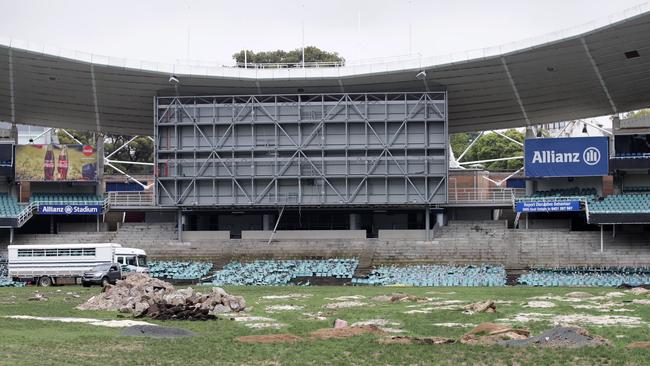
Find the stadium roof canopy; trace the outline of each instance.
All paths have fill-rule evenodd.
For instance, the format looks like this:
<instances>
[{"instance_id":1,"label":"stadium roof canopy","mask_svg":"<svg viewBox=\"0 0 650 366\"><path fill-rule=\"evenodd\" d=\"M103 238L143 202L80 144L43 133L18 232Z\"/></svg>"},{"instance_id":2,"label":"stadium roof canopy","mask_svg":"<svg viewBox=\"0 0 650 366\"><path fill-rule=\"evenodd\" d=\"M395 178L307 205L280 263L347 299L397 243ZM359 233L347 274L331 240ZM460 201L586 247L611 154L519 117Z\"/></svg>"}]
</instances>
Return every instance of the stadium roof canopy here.
<instances>
[{"instance_id":1,"label":"stadium roof canopy","mask_svg":"<svg viewBox=\"0 0 650 366\"><path fill-rule=\"evenodd\" d=\"M152 135L153 129L153 96L177 95L169 80L170 75L178 75L180 95L224 95L415 91L448 89L450 132L490 130L614 114L650 106L650 13L646 7L640 7L632 16L628 14L597 28L581 29L576 33L533 45L516 44L443 58L391 61L332 68L248 69L229 67L185 67L133 61L24 45L0 46L0 120L19 123L82 130L99 130L107 133ZM426 69L426 80L419 80L415 74Z\"/></svg>"}]
</instances>

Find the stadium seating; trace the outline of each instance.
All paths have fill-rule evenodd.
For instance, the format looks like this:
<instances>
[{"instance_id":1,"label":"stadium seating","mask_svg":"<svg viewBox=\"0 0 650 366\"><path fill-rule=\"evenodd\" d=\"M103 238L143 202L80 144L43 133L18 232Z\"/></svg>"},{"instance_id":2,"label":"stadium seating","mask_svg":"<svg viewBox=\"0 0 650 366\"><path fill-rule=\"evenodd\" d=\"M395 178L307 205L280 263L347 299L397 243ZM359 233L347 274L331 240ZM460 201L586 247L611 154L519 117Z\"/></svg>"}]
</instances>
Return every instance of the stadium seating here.
<instances>
[{"instance_id":1,"label":"stadium seating","mask_svg":"<svg viewBox=\"0 0 650 366\"><path fill-rule=\"evenodd\" d=\"M594 188L585 188L573 187L575 188L559 189L554 189L546 191L536 191L533 195L524 197L517 198L517 201L533 201L549 199L558 200L577 200L575 199L593 201L597 196L597 190Z\"/></svg>"},{"instance_id":2,"label":"stadium seating","mask_svg":"<svg viewBox=\"0 0 650 366\"><path fill-rule=\"evenodd\" d=\"M612 195L608 196L602 200L590 203L589 207L589 211L593 213L610 214L639 213L650 213L650 193L642 193L640 194L630 194Z\"/></svg>"},{"instance_id":3,"label":"stadium seating","mask_svg":"<svg viewBox=\"0 0 650 366\"><path fill-rule=\"evenodd\" d=\"M177 280L199 280L209 274L213 268L213 264L209 262L189 261L150 261L149 266L150 275L157 278Z\"/></svg>"},{"instance_id":4,"label":"stadium seating","mask_svg":"<svg viewBox=\"0 0 650 366\"><path fill-rule=\"evenodd\" d=\"M434 286L505 286L506 282L506 275L505 268L501 266L458 266L436 265L416 265L414 266L382 266L375 269L371 272L367 278L354 278L352 283L358 285L383 285Z\"/></svg>"},{"instance_id":5,"label":"stadium seating","mask_svg":"<svg viewBox=\"0 0 650 366\"><path fill-rule=\"evenodd\" d=\"M5 193L0 193L0 217L14 217L19 216L20 212L24 210L26 206L18 203L15 197L10 196Z\"/></svg>"},{"instance_id":6,"label":"stadium seating","mask_svg":"<svg viewBox=\"0 0 650 366\"><path fill-rule=\"evenodd\" d=\"M236 262L232 262L224 266L223 270L215 272L212 283L214 285L249 285L270 286L289 285L290 281L298 277L321 277L344 278L352 278L358 265L358 260L354 259L328 259L326 260L262 260L246 263Z\"/></svg>"},{"instance_id":7,"label":"stadium seating","mask_svg":"<svg viewBox=\"0 0 650 366\"><path fill-rule=\"evenodd\" d=\"M597 287L613 287L625 284L632 286L637 286L645 284L650 284L650 268L640 267L632 268L571 268L549 269L534 269L527 273L520 276L517 282L522 285L551 287L556 286L574 286Z\"/></svg>"},{"instance_id":8,"label":"stadium seating","mask_svg":"<svg viewBox=\"0 0 650 366\"><path fill-rule=\"evenodd\" d=\"M623 191L627 193L650 192L650 186L629 186L627 187L623 187Z\"/></svg>"},{"instance_id":9,"label":"stadium seating","mask_svg":"<svg viewBox=\"0 0 650 366\"><path fill-rule=\"evenodd\" d=\"M646 159L650 158L650 153L620 153L618 151L614 157L616 159Z\"/></svg>"},{"instance_id":10,"label":"stadium seating","mask_svg":"<svg viewBox=\"0 0 650 366\"><path fill-rule=\"evenodd\" d=\"M73 194L69 193L34 193L30 198L30 202L36 203L49 204L67 204L74 203L78 204L101 205L104 203L104 199L102 196L91 194L85 194L77 193Z\"/></svg>"}]
</instances>

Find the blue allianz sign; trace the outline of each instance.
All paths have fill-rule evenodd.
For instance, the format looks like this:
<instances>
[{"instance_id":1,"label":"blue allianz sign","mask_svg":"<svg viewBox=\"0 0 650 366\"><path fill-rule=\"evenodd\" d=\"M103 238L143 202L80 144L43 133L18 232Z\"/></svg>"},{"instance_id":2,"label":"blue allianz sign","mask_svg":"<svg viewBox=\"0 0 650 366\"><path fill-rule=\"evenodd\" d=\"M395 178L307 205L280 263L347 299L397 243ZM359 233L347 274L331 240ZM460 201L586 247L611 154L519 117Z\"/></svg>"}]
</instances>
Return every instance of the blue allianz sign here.
<instances>
[{"instance_id":1,"label":"blue allianz sign","mask_svg":"<svg viewBox=\"0 0 650 366\"><path fill-rule=\"evenodd\" d=\"M580 201L574 200L568 201L536 201L516 202L516 212L563 212L580 211Z\"/></svg>"},{"instance_id":2,"label":"blue allianz sign","mask_svg":"<svg viewBox=\"0 0 650 366\"><path fill-rule=\"evenodd\" d=\"M49 215L98 215L102 213L102 207L99 205L83 205L73 204L69 205L61 204L39 204L38 209L38 214Z\"/></svg>"},{"instance_id":3,"label":"blue allianz sign","mask_svg":"<svg viewBox=\"0 0 650 366\"><path fill-rule=\"evenodd\" d=\"M526 139L524 148L525 162L525 177L566 177L589 176L603 176L608 175L608 137L580 137L578 138L552 138Z\"/></svg>"}]
</instances>

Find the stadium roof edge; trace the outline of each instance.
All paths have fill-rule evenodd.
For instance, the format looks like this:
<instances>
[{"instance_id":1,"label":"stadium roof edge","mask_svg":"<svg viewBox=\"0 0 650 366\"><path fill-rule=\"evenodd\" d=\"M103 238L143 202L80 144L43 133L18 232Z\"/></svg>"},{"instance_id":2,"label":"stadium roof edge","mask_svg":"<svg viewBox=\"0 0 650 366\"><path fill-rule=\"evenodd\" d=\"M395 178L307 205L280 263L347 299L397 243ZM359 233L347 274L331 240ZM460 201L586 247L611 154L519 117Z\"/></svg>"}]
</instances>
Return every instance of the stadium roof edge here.
<instances>
[{"instance_id":1,"label":"stadium roof edge","mask_svg":"<svg viewBox=\"0 0 650 366\"><path fill-rule=\"evenodd\" d=\"M0 120L29 124L127 134L153 134L153 96L174 95L177 91L167 82L171 73L179 76L179 93L187 95L223 95L363 92L414 91L446 89L449 94L449 132L475 131L506 128L612 114L650 106L650 32L650 15L645 6L637 9L642 12L602 27L548 42L471 59L421 66L410 61L388 64L349 66L339 68L301 69L274 69L256 70L221 67L222 75L184 73L181 65L168 70L148 70L136 68L126 62L121 66L109 65L96 59L77 60L72 53L49 54L46 48L38 51L0 45ZM416 79L415 72L424 69L428 72L424 81Z\"/></svg>"}]
</instances>

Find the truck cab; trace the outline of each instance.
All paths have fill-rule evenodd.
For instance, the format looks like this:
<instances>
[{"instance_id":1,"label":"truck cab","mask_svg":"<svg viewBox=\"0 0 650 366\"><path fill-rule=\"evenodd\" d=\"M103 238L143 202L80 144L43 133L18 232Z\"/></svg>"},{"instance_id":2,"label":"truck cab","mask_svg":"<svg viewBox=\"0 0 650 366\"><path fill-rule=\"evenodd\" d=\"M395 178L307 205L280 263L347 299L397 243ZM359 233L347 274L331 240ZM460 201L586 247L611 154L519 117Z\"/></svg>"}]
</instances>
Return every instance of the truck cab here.
<instances>
[{"instance_id":1,"label":"truck cab","mask_svg":"<svg viewBox=\"0 0 650 366\"><path fill-rule=\"evenodd\" d=\"M144 250L135 248L116 248L114 256L115 256L114 262L115 262L121 266L121 270L126 273L132 272L141 273L149 273L146 253Z\"/></svg>"}]
</instances>

